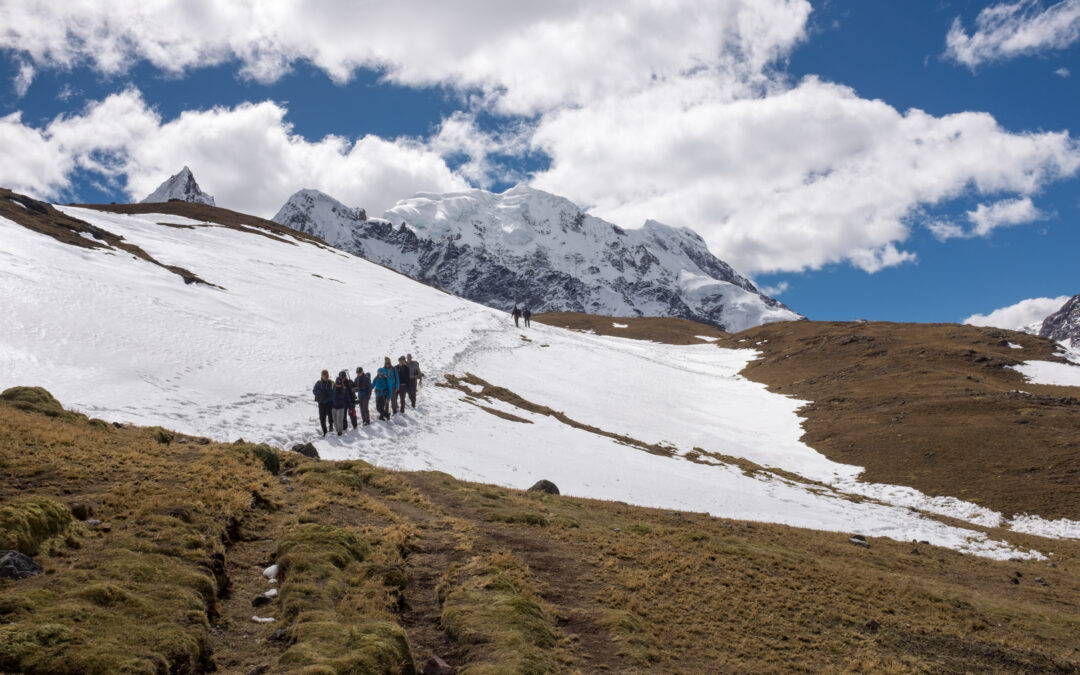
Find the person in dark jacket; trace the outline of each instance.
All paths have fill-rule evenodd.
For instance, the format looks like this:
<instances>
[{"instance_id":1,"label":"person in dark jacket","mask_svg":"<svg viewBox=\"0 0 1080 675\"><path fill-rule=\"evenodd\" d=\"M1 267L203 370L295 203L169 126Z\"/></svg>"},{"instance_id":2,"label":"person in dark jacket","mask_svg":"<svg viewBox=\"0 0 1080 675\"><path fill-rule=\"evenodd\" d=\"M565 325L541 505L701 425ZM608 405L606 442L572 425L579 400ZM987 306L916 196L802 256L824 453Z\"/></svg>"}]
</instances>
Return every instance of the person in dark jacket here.
<instances>
[{"instance_id":1,"label":"person in dark jacket","mask_svg":"<svg viewBox=\"0 0 1080 675\"><path fill-rule=\"evenodd\" d=\"M408 388L408 394L412 408L416 408L416 400L417 390L423 378L423 374L417 361L414 361L411 353L406 355L406 362L408 366L410 378Z\"/></svg>"},{"instance_id":2,"label":"person in dark jacket","mask_svg":"<svg viewBox=\"0 0 1080 675\"><path fill-rule=\"evenodd\" d=\"M398 363L396 367L396 371L398 375L399 386L397 395L400 408L400 412L404 413L406 409L406 399L411 380L410 370L408 365L404 356L399 356Z\"/></svg>"},{"instance_id":3,"label":"person in dark jacket","mask_svg":"<svg viewBox=\"0 0 1080 675\"><path fill-rule=\"evenodd\" d=\"M318 405L319 416L323 437L327 432L327 424L329 420L332 423L331 417L332 413L333 395L333 383L329 378L328 370L323 370L321 374L321 378L316 382L313 388L313 394Z\"/></svg>"},{"instance_id":4,"label":"person in dark jacket","mask_svg":"<svg viewBox=\"0 0 1080 675\"><path fill-rule=\"evenodd\" d=\"M396 369L393 365L389 357L384 357L384 365L380 372L385 371L388 380L390 404L393 414L398 414L397 401L398 391L400 384L398 377L398 373Z\"/></svg>"},{"instance_id":5,"label":"person in dark jacket","mask_svg":"<svg viewBox=\"0 0 1080 675\"><path fill-rule=\"evenodd\" d=\"M519 325L519 319L522 314L521 310L515 305L511 313L515 323L515 326L518 327Z\"/></svg>"},{"instance_id":6,"label":"person in dark jacket","mask_svg":"<svg viewBox=\"0 0 1080 675\"><path fill-rule=\"evenodd\" d=\"M522 315L524 322L524 327L530 327L531 323L531 317L532 313L528 307L527 307L522 310Z\"/></svg>"},{"instance_id":7,"label":"person in dark jacket","mask_svg":"<svg viewBox=\"0 0 1080 675\"><path fill-rule=\"evenodd\" d=\"M351 404L348 410L348 415L354 430L357 428L357 415L356 411L357 395L353 380L349 378L346 369L339 372L339 377L343 379L346 387L350 395Z\"/></svg>"},{"instance_id":8,"label":"person in dark jacket","mask_svg":"<svg viewBox=\"0 0 1080 675\"><path fill-rule=\"evenodd\" d=\"M370 416L369 405L372 392L372 383L369 374L365 373L361 366L356 368L356 377L354 381L354 388L358 398L362 422L365 426L370 424Z\"/></svg>"},{"instance_id":9,"label":"person in dark jacket","mask_svg":"<svg viewBox=\"0 0 1080 675\"><path fill-rule=\"evenodd\" d=\"M379 419L390 420L390 396L393 392L390 379L392 375L397 377L391 364L389 355L384 365L376 371L374 384L375 390L375 409L379 411Z\"/></svg>"},{"instance_id":10,"label":"person in dark jacket","mask_svg":"<svg viewBox=\"0 0 1080 675\"><path fill-rule=\"evenodd\" d=\"M342 436L345 426L346 411L351 406L351 394L345 383L346 377L339 375L334 384L333 395L333 424L338 436Z\"/></svg>"}]
</instances>

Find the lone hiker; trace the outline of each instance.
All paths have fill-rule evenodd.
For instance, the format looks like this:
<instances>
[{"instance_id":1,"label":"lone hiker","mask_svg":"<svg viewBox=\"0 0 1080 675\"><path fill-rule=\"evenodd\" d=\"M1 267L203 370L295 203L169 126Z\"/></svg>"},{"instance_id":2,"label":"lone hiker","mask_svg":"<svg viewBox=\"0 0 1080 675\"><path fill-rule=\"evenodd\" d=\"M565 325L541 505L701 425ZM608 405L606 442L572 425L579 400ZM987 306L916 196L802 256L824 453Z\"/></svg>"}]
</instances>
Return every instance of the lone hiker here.
<instances>
[{"instance_id":1,"label":"lone hiker","mask_svg":"<svg viewBox=\"0 0 1080 675\"><path fill-rule=\"evenodd\" d=\"M333 382L330 381L328 371L323 369L320 379L315 384L313 388L313 394L318 405L319 416L323 437L327 432L327 424L328 420L332 423L331 414L333 403Z\"/></svg>"},{"instance_id":2,"label":"lone hiker","mask_svg":"<svg viewBox=\"0 0 1080 675\"><path fill-rule=\"evenodd\" d=\"M531 317L532 313L528 307L527 307L522 310L522 315L524 322L525 327L530 327L531 323Z\"/></svg>"},{"instance_id":3,"label":"lone hiker","mask_svg":"<svg viewBox=\"0 0 1080 675\"><path fill-rule=\"evenodd\" d=\"M362 367L357 367L356 372L356 377L354 381L354 388L359 400L359 406L363 425L366 426L370 424L370 415L369 406L372 390L372 383L369 375L365 373Z\"/></svg>"},{"instance_id":4,"label":"lone hiker","mask_svg":"<svg viewBox=\"0 0 1080 675\"><path fill-rule=\"evenodd\" d=\"M334 384L333 395L333 424L338 436L342 435L344 431L346 410L351 406L351 393L345 384L346 377L343 375L339 375Z\"/></svg>"},{"instance_id":5,"label":"lone hiker","mask_svg":"<svg viewBox=\"0 0 1080 675\"><path fill-rule=\"evenodd\" d=\"M515 323L515 327L519 327L519 319L522 315L522 311L515 305L511 313Z\"/></svg>"},{"instance_id":6,"label":"lone hiker","mask_svg":"<svg viewBox=\"0 0 1080 675\"><path fill-rule=\"evenodd\" d=\"M410 377L408 389L408 395L413 409L415 409L416 405L416 400L417 390L423 378L423 374L417 361L413 360L412 353L406 355L406 360L409 370Z\"/></svg>"},{"instance_id":7,"label":"lone hiker","mask_svg":"<svg viewBox=\"0 0 1080 675\"><path fill-rule=\"evenodd\" d=\"M411 375L409 367L404 356L399 356L398 363L396 370L398 376L399 386L397 396L401 413L405 412L406 406L406 399L411 383Z\"/></svg>"}]
</instances>

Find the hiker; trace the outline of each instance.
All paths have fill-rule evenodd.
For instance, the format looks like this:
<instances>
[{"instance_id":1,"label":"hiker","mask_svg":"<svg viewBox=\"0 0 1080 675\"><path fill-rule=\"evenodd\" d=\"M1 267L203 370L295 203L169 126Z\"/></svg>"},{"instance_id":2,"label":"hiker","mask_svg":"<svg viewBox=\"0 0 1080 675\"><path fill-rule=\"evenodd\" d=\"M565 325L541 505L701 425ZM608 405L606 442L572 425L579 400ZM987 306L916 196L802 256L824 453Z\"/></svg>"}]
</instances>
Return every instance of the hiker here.
<instances>
[{"instance_id":1,"label":"hiker","mask_svg":"<svg viewBox=\"0 0 1080 675\"><path fill-rule=\"evenodd\" d=\"M357 428L357 415L356 410L357 396L353 380L349 378L346 370L341 370L338 376L343 379L345 386L349 391L350 403L348 410L348 415L354 430Z\"/></svg>"},{"instance_id":2,"label":"hiker","mask_svg":"<svg viewBox=\"0 0 1080 675\"><path fill-rule=\"evenodd\" d=\"M511 313L515 323L515 327L519 327L519 319L523 313L521 311L516 304Z\"/></svg>"},{"instance_id":3,"label":"hiker","mask_svg":"<svg viewBox=\"0 0 1080 675\"><path fill-rule=\"evenodd\" d=\"M363 425L366 426L370 424L370 415L369 406L372 389L372 383L369 375L365 373L362 367L356 367L356 377L354 381L354 388L359 400L359 406Z\"/></svg>"},{"instance_id":4,"label":"hiker","mask_svg":"<svg viewBox=\"0 0 1080 675\"><path fill-rule=\"evenodd\" d=\"M389 385L388 378L383 368L377 370L376 376L373 382L373 389L375 393L376 401L376 408L380 420L389 420L390 418L388 411Z\"/></svg>"},{"instance_id":5,"label":"hiker","mask_svg":"<svg viewBox=\"0 0 1080 675\"><path fill-rule=\"evenodd\" d=\"M410 352L406 357L406 362L408 365L410 378L408 388L408 395L413 409L415 409L416 405L416 398L417 390L423 378L423 374L418 363L413 358Z\"/></svg>"},{"instance_id":6,"label":"hiker","mask_svg":"<svg viewBox=\"0 0 1080 675\"><path fill-rule=\"evenodd\" d=\"M527 307L522 310L522 315L524 322L525 327L530 327L531 323L530 321L531 317L531 310Z\"/></svg>"},{"instance_id":7,"label":"hiker","mask_svg":"<svg viewBox=\"0 0 1080 675\"><path fill-rule=\"evenodd\" d=\"M389 357L384 357L384 366L378 370L378 375L382 375L384 378L385 397L389 398L389 404L393 409L393 413L397 414L395 395L398 386L397 371L392 365ZM390 412L388 408L385 412L385 419L390 420ZM388 403L384 400L384 409ZM378 396L378 386L376 386L376 392Z\"/></svg>"},{"instance_id":8,"label":"hiker","mask_svg":"<svg viewBox=\"0 0 1080 675\"><path fill-rule=\"evenodd\" d=\"M399 386L397 395L400 408L400 412L404 413L406 409L406 399L411 381L411 373L405 356L399 356L398 363L396 370L398 376Z\"/></svg>"},{"instance_id":9,"label":"hiker","mask_svg":"<svg viewBox=\"0 0 1080 675\"><path fill-rule=\"evenodd\" d=\"M339 375L334 384L333 395L333 426L338 436L342 436L345 425L346 410L351 405L351 393L345 384L346 377Z\"/></svg>"},{"instance_id":10,"label":"hiker","mask_svg":"<svg viewBox=\"0 0 1080 675\"><path fill-rule=\"evenodd\" d=\"M320 379L315 384L313 388L313 394L318 405L319 416L323 437L327 432L327 421L331 421L333 398L333 382L330 381L328 371L323 369Z\"/></svg>"}]
</instances>

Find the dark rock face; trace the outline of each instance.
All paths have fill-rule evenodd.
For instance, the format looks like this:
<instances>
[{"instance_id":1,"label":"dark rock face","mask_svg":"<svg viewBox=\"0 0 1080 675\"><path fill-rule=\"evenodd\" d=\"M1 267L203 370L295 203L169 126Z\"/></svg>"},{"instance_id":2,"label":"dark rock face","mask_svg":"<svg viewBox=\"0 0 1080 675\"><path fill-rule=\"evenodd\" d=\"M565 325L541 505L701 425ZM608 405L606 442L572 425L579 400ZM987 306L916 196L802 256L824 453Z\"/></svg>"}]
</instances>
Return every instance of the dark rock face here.
<instances>
[{"instance_id":1,"label":"dark rock face","mask_svg":"<svg viewBox=\"0 0 1080 675\"><path fill-rule=\"evenodd\" d=\"M1059 310L1045 319L1038 334L1057 342L1066 341L1073 347L1080 347L1080 294L1074 296Z\"/></svg>"},{"instance_id":2,"label":"dark rock face","mask_svg":"<svg viewBox=\"0 0 1080 675\"><path fill-rule=\"evenodd\" d=\"M0 550L0 579L15 580L25 579L41 573L44 569L29 557L16 551L6 550Z\"/></svg>"},{"instance_id":3,"label":"dark rock face","mask_svg":"<svg viewBox=\"0 0 1080 675\"><path fill-rule=\"evenodd\" d=\"M276 222L319 237L331 245L396 270L426 284L479 303L508 311L514 305L531 308L532 312L569 311L618 316L668 316L697 320L733 332L766 322L801 318L781 303L760 293L753 284L709 251L703 239L693 231L649 221L642 228L629 231L587 214L571 202L558 196L520 186L498 195L478 190L444 195L423 195L401 202L379 219L368 219L363 209L352 209L317 191L304 190L293 195L272 219Z\"/></svg>"},{"instance_id":4,"label":"dark rock face","mask_svg":"<svg viewBox=\"0 0 1080 675\"><path fill-rule=\"evenodd\" d=\"M559 495L560 491L554 483L545 479L542 479L529 488L529 491L536 491L548 494Z\"/></svg>"}]
</instances>

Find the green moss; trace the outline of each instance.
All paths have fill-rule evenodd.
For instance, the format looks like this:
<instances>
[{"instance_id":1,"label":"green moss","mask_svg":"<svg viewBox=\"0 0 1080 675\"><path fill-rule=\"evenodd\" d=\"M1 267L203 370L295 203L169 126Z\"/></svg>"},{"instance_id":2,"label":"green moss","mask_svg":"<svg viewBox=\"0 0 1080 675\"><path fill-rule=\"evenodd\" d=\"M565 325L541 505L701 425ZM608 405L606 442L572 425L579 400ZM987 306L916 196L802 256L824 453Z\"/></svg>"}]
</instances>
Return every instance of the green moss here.
<instances>
[{"instance_id":1,"label":"green moss","mask_svg":"<svg viewBox=\"0 0 1080 675\"><path fill-rule=\"evenodd\" d=\"M60 502L43 497L30 497L23 499L19 499L0 507L0 549L15 550L29 556L47 554L66 538L74 520L69 508Z\"/></svg>"},{"instance_id":2,"label":"green moss","mask_svg":"<svg viewBox=\"0 0 1080 675\"><path fill-rule=\"evenodd\" d=\"M153 438L157 443L167 445L171 443L174 437L173 433L159 426L150 428L150 432Z\"/></svg>"},{"instance_id":3,"label":"green moss","mask_svg":"<svg viewBox=\"0 0 1080 675\"><path fill-rule=\"evenodd\" d=\"M13 407L29 412L67 419L79 419L81 415L64 410L61 404L46 390L40 387L32 387L18 386L7 389L0 393L0 399Z\"/></svg>"},{"instance_id":4,"label":"green moss","mask_svg":"<svg viewBox=\"0 0 1080 675\"><path fill-rule=\"evenodd\" d=\"M493 522L503 522L513 524L518 523L532 526L545 527L549 524L549 520L546 515L535 511L517 510L511 511L499 511L488 514L487 519Z\"/></svg>"},{"instance_id":5,"label":"green moss","mask_svg":"<svg viewBox=\"0 0 1080 675\"><path fill-rule=\"evenodd\" d=\"M547 609L541 604L535 582L526 566L507 552L475 558L465 565L451 569L440 583L439 594L443 604L442 624L453 638L470 647L467 657L469 667L462 672L472 673L493 672L542 673L556 672L560 669L554 651L561 637Z\"/></svg>"},{"instance_id":6,"label":"green moss","mask_svg":"<svg viewBox=\"0 0 1080 675\"><path fill-rule=\"evenodd\" d=\"M411 675L416 671L407 636L402 627L390 621L363 621L346 624L330 621L308 621L296 625L291 632L296 643L282 655L280 662L282 666L308 666L301 672L360 673L399 673Z\"/></svg>"},{"instance_id":7,"label":"green moss","mask_svg":"<svg viewBox=\"0 0 1080 675\"><path fill-rule=\"evenodd\" d=\"M280 472L281 462L280 454L278 450L264 443L260 443L252 448L252 452L255 456L271 474L276 475Z\"/></svg>"}]
</instances>

